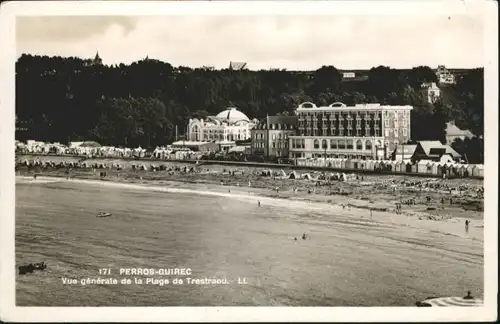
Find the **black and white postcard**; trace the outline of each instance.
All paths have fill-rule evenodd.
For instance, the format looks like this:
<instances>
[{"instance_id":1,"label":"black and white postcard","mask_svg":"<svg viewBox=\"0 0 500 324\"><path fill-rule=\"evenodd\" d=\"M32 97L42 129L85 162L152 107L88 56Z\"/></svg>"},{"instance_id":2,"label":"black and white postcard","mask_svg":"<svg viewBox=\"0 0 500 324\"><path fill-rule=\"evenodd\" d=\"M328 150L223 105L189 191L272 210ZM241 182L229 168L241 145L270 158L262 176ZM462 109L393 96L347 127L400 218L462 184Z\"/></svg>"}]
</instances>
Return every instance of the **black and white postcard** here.
<instances>
[{"instance_id":1,"label":"black and white postcard","mask_svg":"<svg viewBox=\"0 0 500 324\"><path fill-rule=\"evenodd\" d=\"M0 133L0 212L0 317L6 321L192 321L495 321L497 314L498 59L497 4L492 1L103 1L40 2L3 2L0 8Z\"/></svg>"}]
</instances>

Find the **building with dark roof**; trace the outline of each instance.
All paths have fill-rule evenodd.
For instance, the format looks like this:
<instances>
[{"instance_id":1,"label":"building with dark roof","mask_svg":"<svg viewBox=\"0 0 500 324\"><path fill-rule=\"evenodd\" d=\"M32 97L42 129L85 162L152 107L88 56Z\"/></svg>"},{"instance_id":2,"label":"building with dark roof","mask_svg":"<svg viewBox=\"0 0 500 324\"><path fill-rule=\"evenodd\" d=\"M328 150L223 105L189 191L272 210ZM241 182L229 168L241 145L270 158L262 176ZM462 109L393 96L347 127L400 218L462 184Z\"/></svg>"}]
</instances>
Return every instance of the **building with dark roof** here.
<instances>
[{"instance_id":1,"label":"building with dark roof","mask_svg":"<svg viewBox=\"0 0 500 324\"><path fill-rule=\"evenodd\" d=\"M245 62L232 62L231 60L229 67L230 70L240 70L247 69L247 63Z\"/></svg>"},{"instance_id":2,"label":"building with dark roof","mask_svg":"<svg viewBox=\"0 0 500 324\"><path fill-rule=\"evenodd\" d=\"M288 158L289 154L289 136L295 135L296 132L297 116L268 116L263 119L252 129L251 134L252 141L251 150L252 154L258 155L262 155L267 157Z\"/></svg>"},{"instance_id":3,"label":"building with dark roof","mask_svg":"<svg viewBox=\"0 0 500 324\"><path fill-rule=\"evenodd\" d=\"M442 162L448 159L448 157L455 161L459 162L461 159L461 155L448 145L444 145L439 141L422 141L418 142L413 155L412 158L413 161L428 160L438 162Z\"/></svg>"}]
</instances>

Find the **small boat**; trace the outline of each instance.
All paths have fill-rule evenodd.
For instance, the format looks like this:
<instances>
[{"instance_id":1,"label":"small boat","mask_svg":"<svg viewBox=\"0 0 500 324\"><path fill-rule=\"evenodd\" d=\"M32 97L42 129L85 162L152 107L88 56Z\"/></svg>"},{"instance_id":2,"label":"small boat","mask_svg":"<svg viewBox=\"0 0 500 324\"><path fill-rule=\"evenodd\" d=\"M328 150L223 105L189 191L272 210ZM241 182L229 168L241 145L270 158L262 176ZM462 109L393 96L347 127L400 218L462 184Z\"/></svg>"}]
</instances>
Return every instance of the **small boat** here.
<instances>
[{"instance_id":1,"label":"small boat","mask_svg":"<svg viewBox=\"0 0 500 324\"><path fill-rule=\"evenodd\" d=\"M111 213L107 212L100 212L95 216L98 217L108 217L112 215Z\"/></svg>"}]
</instances>

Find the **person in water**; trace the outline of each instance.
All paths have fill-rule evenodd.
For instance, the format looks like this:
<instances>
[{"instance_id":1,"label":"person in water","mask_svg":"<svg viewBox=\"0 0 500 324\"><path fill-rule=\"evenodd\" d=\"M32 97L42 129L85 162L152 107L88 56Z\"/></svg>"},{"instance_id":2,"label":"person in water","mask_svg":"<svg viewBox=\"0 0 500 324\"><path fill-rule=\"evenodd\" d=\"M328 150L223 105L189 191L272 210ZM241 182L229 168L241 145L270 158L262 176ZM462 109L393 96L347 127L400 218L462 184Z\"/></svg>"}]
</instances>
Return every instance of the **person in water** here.
<instances>
[{"instance_id":1,"label":"person in water","mask_svg":"<svg viewBox=\"0 0 500 324\"><path fill-rule=\"evenodd\" d=\"M261 205L260 199L258 202L258 207L262 206Z\"/></svg>"},{"instance_id":2,"label":"person in water","mask_svg":"<svg viewBox=\"0 0 500 324\"><path fill-rule=\"evenodd\" d=\"M303 233L302 238L304 241L306 239L306 235L307 234Z\"/></svg>"}]
</instances>

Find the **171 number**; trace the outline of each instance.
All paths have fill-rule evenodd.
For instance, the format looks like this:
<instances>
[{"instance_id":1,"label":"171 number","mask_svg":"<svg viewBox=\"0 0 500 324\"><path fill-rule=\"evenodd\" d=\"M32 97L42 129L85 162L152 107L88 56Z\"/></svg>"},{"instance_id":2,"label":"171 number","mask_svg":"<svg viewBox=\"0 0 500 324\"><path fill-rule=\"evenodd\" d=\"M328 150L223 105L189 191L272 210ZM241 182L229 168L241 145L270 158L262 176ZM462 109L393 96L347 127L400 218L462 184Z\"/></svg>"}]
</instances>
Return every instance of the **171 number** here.
<instances>
[{"instance_id":1,"label":"171 number","mask_svg":"<svg viewBox=\"0 0 500 324\"><path fill-rule=\"evenodd\" d=\"M111 269L109 268L100 268L99 271L99 275L110 275L111 273Z\"/></svg>"}]
</instances>

